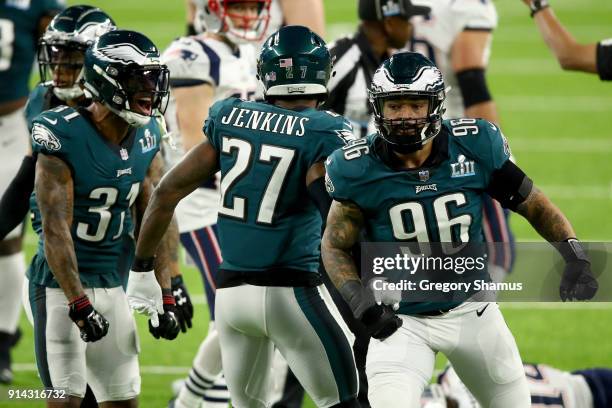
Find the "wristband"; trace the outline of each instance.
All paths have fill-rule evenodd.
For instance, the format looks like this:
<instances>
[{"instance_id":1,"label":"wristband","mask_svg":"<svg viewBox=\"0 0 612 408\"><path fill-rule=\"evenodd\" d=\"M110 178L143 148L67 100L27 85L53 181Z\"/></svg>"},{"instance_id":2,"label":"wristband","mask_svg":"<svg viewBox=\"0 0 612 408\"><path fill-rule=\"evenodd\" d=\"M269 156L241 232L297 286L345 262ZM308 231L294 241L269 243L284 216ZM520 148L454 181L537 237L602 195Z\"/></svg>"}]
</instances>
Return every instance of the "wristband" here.
<instances>
[{"instance_id":1,"label":"wristband","mask_svg":"<svg viewBox=\"0 0 612 408\"><path fill-rule=\"evenodd\" d=\"M559 251L566 263L581 260L579 261L584 261L589 262L589 259L582 245L578 239L574 238L569 238L563 241L559 247Z\"/></svg>"},{"instance_id":2,"label":"wristband","mask_svg":"<svg viewBox=\"0 0 612 408\"><path fill-rule=\"evenodd\" d=\"M166 305L176 305L174 297L170 288L162 288L162 294L163 304Z\"/></svg>"},{"instance_id":3,"label":"wristband","mask_svg":"<svg viewBox=\"0 0 612 408\"><path fill-rule=\"evenodd\" d=\"M529 15L533 18L536 13L546 8L550 7L548 0L532 0L529 5L531 11Z\"/></svg>"},{"instance_id":4,"label":"wristband","mask_svg":"<svg viewBox=\"0 0 612 408\"><path fill-rule=\"evenodd\" d=\"M150 271L154 270L154 266L155 258L156 257L144 258L135 257L135 258L132 265L132 271L137 272L150 272Z\"/></svg>"}]
</instances>

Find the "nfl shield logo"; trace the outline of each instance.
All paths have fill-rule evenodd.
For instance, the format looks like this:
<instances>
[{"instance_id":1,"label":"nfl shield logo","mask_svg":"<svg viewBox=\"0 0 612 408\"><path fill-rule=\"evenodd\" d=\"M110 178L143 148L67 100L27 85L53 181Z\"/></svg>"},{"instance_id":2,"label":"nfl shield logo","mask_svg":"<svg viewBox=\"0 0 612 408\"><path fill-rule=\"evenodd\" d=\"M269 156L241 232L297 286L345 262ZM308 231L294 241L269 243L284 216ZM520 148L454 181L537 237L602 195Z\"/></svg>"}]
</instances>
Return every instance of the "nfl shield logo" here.
<instances>
[{"instance_id":1,"label":"nfl shield logo","mask_svg":"<svg viewBox=\"0 0 612 408\"><path fill-rule=\"evenodd\" d=\"M430 170L423 170L419 171L419 178L422 182L426 181L430 178L429 171Z\"/></svg>"},{"instance_id":2,"label":"nfl shield logo","mask_svg":"<svg viewBox=\"0 0 612 408\"><path fill-rule=\"evenodd\" d=\"M125 161L129 159L128 151L124 148L121 148L120 151L120 155L121 159Z\"/></svg>"}]
</instances>

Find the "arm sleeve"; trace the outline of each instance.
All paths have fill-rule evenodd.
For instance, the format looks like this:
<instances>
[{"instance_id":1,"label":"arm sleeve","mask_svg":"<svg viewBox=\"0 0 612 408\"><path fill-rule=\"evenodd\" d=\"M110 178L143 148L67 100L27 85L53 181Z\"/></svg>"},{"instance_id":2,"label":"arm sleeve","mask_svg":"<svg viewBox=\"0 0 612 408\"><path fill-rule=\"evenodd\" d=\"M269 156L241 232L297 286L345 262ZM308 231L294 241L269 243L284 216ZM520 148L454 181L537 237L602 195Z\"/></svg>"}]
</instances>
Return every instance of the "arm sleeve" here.
<instances>
[{"instance_id":1,"label":"arm sleeve","mask_svg":"<svg viewBox=\"0 0 612 408\"><path fill-rule=\"evenodd\" d=\"M29 199L34 187L35 170L36 160L36 156L26 156L23 160L20 169L9 185L0 201L0 241L5 239L6 235L19 225L25 217L29 208Z\"/></svg>"},{"instance_id":2,"label":"arm sleeve","mask_svg":"<svg viewBox=\"0 0 612 408\"><path fill-rule=\"evenodd\" d=\"M601 80L605 80L607 81L612 80L612 39L608 39L602 41L598 43L597 47L596 56L597 70Z\"/></svg>"}]
</instances>

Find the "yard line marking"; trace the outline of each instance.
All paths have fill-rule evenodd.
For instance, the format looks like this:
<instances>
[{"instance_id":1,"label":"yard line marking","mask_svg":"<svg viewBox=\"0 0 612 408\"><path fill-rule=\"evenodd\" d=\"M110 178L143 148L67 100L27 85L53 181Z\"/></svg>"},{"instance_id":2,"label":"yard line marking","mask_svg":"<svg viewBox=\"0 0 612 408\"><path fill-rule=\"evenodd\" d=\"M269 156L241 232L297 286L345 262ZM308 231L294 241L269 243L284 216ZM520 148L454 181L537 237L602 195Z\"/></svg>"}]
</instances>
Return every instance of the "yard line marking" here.
<instances>
[{"instance_id":1,"label":"yard line marking","mask_svg":"<svg viewBox=\"0 0 612 408\"><path fill-rule=\"evenodd\" d=\"M140 365L140 374L173 375L187 375L191 367L187 366L171 366L149 365ZM12 363L12 371L29 372L37 372L37 365L34 363Z\"/></svg>"}]
</instances>

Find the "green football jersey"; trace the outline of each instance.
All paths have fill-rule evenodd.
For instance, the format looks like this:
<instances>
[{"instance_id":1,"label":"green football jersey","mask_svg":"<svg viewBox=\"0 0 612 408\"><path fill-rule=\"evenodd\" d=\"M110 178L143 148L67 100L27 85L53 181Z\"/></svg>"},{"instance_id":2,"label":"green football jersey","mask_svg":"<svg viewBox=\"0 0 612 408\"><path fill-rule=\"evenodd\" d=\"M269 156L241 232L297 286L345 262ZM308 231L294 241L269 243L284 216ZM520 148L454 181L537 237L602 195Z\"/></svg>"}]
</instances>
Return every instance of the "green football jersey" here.
<instances>
[{"instance_id":1,"label":"green football jersey","mask_svg":"<svg viewBox=\"0 0 612 408\"><path fill-rule=\"evenodd\" d=\"M301 110L288 110L266 103L243 101L236 98L229 98L212 105L204 130L210 142L218 152L221 174L221 203L219 211L218 226L223 262L220 268L238 271L262 271L273 268L287 268L311 273L318 271L322 222L320 214L308 194L305 181L307 172L313 164L324 161L327 156L353 138L351 126L343 117L334 113L308 108Z\"/></svg>"},{"instance_id":2,"label":"green football jersey","mask_svg":"<svg viewBox=\"0 0 612 408\"><path fill-rule=\"evenodd\" d=\"M63 102L53 95L52 89L51 85L47 86L40 82L30 93L25 109L26 120L27 120L29 130L31 131L34 119L41 113L44 111L64 104Z\"/></svg>"},{"instance_id":3,"label":"green football jersey","mask_svg":"<svg viewBox=\"0 0 612 408\"><path fill-rule=\"evenodd\" d=\"M364 215L365 229L368 240L374 242L390 242L415 241L424 243L433 242L484 242L482 226L482 199L489 184L493 172L501 167L510 157L510 151L506 139L495 125L480 119L456 119L444 121L440 133L433 141L432 155L420 169L400 170L391 168L386 160L382 140L376 133L333 153L326 162L327 177L326 186L331 196L338 201L350 201L359 206ZM427 311L427 304L414 305L410 308L403 304L401 312Z\"/></svg>"},{"instance_id":4,"label":"green football jersey","mask_svg":"<svg viewBox=\"0 0 612 408\"><path fill-rule=\"evenodd\" d=\"M133 128L120 146L109 143L97 130L87 117L87 111L78 111L63 105L52 110L46 111L33 120L32 143L33 151L41 154L57 156L71 168L74 190L73 219L71 229L81 282L87 287L114 287L122 285L119 270L125 238L133 230L130 208L136 199L151 162L160 148L161 132L157 121L151 120L147 126L140 128ZM31 208L33 215L33 228L39 236L38 249L29 271L29 279L35 283L51 287L58 287L46 260L44 252L44 235L42 230L41 215L33 192L31 199Z\"/></svg>"},{"instance_id":5,"label":"green football jersey","mask_svg":"<svg viewBox=\"0 0 612 408\"><path fill-rule=\"evenodd\" d=\"M31 73L35 55L38 38L39 22L42 17L55 14L64 8L65 0L5 0L0 3L0 85L0 103L13 101L28 95L30 73Z\"/></svg>"}]
</instances>

